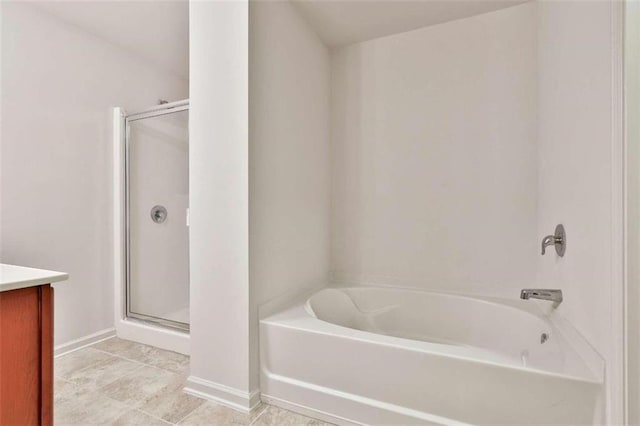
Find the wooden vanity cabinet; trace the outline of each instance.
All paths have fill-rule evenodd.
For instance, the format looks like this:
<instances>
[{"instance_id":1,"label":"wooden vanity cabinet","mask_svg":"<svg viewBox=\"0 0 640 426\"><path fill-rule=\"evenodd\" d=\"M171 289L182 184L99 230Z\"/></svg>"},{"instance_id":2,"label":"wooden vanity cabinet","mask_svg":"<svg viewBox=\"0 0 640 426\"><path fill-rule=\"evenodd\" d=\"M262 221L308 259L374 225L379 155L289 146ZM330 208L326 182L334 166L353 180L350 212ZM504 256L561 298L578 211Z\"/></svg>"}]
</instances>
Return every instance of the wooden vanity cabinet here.
<instances>
[{"instance_id":1,"label":"wooden vanity cabinet","mask_svg":"<svg viewBox=\"0 0 640 426\"><path fill-rule=\"evenodd\" d=\"M20 425L42 425L49 426L53 424L53 288L48 284L0 292L0 426Z\"/></svg>"}]
</instances>

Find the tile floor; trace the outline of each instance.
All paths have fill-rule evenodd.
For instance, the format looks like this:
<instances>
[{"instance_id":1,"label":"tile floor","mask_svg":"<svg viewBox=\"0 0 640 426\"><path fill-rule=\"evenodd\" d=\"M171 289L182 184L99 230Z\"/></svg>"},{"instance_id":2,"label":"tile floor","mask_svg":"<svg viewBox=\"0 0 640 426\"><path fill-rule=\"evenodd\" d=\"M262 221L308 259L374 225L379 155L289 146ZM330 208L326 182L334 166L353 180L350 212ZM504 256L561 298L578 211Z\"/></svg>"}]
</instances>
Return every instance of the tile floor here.
<instances>
[{"instance_id":1,"label":"tile floor","mask_svg":"<svg viewBox=\"0 0 640 426\"><path fill-rule=\"evenodd\" d=\"M263 404L250 415L186 394L181 390L188 375L189 357L122 339L112 338L55 359L55 387L54 391L55 425L166 425L170 424L187 425L328 425L322 422L272 406Z\"/></svg>"}]
</instances>

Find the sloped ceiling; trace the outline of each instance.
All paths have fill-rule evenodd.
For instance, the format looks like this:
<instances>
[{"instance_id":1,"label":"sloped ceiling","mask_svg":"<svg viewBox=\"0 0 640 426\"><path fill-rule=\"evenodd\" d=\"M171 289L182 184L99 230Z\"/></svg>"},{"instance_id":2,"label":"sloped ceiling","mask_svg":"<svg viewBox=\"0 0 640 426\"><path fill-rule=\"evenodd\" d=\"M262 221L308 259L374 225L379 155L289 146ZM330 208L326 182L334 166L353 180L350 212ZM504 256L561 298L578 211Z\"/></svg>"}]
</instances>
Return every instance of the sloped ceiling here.
<instances>
[{"instance_id":1,"label":"sloped ceiling","mask_svg":"<svg viewBox=\"0 0 640 426\"><path fill-rule=\"evenodd\" d=\"M184 78L188 78L189 54L189 5L187 0L151 1L97 1L81 0L79 1L38 1L32 3L38 7L68 23L130 51Z\"/></svg>"},{"instance_id":2,"label":"sloped ceiling","mask_svg":"<svg viewBox=\"0 0 640 426\"><path fill-rule=\"evenodd\" d=\"M47 12L69 23L132 52L184 78L188 78L189 45L188 0L104 1L88 0L64 1L37 1L33 3ZM297 10L329 47L335 47L411 30L492 11L523 3L529 0L318 0L291 0Z\"/></svg>"},{"instance_id":3,"label":"sloped ceiling","mask_svg":"<svg viewBox=\"0 0 640 426\"><path fill-rule=\"evenodd\" d=\"M334 47L363 41L467 17L521 4L529 0L425 0L417 1L395 0L376 1L368 0L291 0L299 12L316 31L325 44Z\"/></svg>"}]
</instances>

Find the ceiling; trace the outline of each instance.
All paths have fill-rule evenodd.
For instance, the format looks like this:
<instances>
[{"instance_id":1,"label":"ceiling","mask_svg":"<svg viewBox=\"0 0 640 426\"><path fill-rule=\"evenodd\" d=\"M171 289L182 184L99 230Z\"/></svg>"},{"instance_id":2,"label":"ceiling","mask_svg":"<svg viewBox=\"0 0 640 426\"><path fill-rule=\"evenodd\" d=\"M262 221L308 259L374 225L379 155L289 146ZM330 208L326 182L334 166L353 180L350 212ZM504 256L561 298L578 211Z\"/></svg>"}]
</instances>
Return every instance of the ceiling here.
<instances>
[{"instance_id":1,"label":"ceiling","mask_svg":"<svg viewBox=\"0 0 640 426\"><path fill-rule=\"evenodd\" d=\"M38 1L33 3L53 15L92 34L119 46L157 65L186 79L189 73L189 7L188 0L148 1L113 1L77 0L75 1Z\"/></svg>"},{"instance_id":2,"label":"ceiling","mask_svg":"<svg viewBox=\"0 0 640 426\"><path fill-rule=\"evenodd\" d=\"M331 47L339 46L412 30L427 26L472 16L524 3L529 0L384 0L291 0L300 13L316 31L325 44Z\"/></svg>"},{"instance_id":3,"label":"ceiling","mask_svg":"<svg viewBox=\"0 0 640 426\"><path fill-rule=\"evenodd\" d=\"M48 1L33 2L47 12L71 24L134 53L187 80L189 72L189 10L188 0L144 0L102 1L98 0ZM526 2L526 0L291 0L298 11L316 31L325 44L334 47L367 40L492 11Z\"/></svg>"}]
</instances>

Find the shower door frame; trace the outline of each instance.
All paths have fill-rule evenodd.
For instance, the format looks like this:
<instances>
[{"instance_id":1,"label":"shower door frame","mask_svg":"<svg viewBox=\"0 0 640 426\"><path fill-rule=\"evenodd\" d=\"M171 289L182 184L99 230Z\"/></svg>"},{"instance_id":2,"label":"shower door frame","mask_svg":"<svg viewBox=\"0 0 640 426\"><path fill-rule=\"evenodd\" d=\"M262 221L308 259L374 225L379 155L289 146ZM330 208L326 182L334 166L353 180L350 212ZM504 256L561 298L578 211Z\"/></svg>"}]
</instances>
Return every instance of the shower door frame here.
<instances>
[{"instance_id":1,"label":"shower door frame","mask_svg":"<svg viewBox=\"0 0 640 426\"><path fill-rule=\"evenodd\" d=\"M123 181L124 187L124 245L123 249L124 253L124 267L123 310L125 319L133 319L151 323L185 332L189 332L190 328L190 324L175 321L163 318L131 311L130 291L131 287L131 269L130 248L131 244L130 227L130 123L141 120L189 110L189 99L175 102L162 104L149 109L131 114L124 114L124 177ZM187 227L187 233L190 231Z\"/></svg>"}]
</instances>

